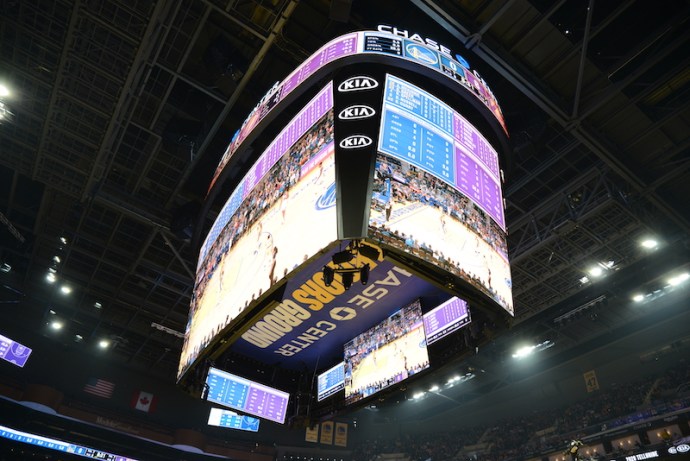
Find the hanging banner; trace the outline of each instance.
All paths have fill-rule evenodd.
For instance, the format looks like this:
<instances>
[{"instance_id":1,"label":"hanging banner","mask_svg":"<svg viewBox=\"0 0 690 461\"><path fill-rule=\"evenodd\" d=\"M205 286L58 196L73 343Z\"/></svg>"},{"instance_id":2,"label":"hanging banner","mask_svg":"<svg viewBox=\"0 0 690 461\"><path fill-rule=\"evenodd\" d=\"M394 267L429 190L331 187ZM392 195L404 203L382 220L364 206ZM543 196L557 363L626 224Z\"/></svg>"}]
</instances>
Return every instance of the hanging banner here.
<instances>
[{"instance_id":1,"label":"hanging banner","mask_svg":"<svg viewBox=\"0 0 690 461\"><path fill-rule=\"evenodd\" d=\"M318 443L318 439L319 425L317 424L311 427L307 427L305 431L305 441L309 442Z\"/></svg>"},{"instance_id":2,"label":"hanging banner","mask_svg":"<svg viewBox=\"0 0 690 461\"><path fill-rule=\"evenodd\" d=\"M593 392L599 389L598 379L594 370L590 370L583 374L586 385L587 392Z\"/></svg>"},{"instance_id":3,"label":"hanging banner","mask_svg":"<svg viewBox=\"0 0 690 461\"><path fill-rule=\"evenodd\" d=\"M335 434L334 443L336 446L347 447L347 440L348 424L344 423L336 422L335 425Z\"/></svg>"},{"instance_id":4,"label":"hanging banner","mask_svg":"<svg viewBox=\"0 0 690 461\"><path fill-rule=\"evenodd\" d=\"M333 434L334 424L332 421L328 421L321 424L321 428L320 443L325 444L332 445L333 441Z\"/></svg>"}]
</instances>

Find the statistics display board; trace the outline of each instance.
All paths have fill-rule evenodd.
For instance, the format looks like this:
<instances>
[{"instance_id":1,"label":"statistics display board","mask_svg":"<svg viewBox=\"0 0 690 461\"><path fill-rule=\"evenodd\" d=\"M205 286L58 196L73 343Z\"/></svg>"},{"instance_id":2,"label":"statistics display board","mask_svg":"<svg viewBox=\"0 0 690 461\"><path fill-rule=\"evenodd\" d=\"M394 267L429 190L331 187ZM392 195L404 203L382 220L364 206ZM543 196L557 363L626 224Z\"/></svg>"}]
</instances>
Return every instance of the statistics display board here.
<instances>
[{"instance_id":1,"label":"statistics display board","mask_svg":"<svg viewBox=\"0 0 690 461\"><path fill-rule=\"evenodd\" d=\"M196 280L177 378L182 376L222 329L255 303L278 282L284 278L306 257L310 257L338 238L335 199L335 170L333 128L333 98L332 83L325 87L290 121L256 161L225 203L200 250Z\"/></svg>"},{"instance_id":2,"label":"statistics display board","mask_svg":"<svg viewBox=\"0 0 690 461\"><path fill-rule=\"evenodd\" d=\"M429 367L429 356L427 350L420 302L417 300L396 312L379 324L354 338L344 345L345 379L345 403L350 404L365 398L404 380Z\"/></svg>"},{"instance_id":3,"label":"statistics display board","mask_svg":"<svg viewBox=\"0 0 690 461\"><path fill-rule=\"evenodd\" d=\"M480 133L463 117L436 97L418 87L395 76L386 75L376 166L369 215L368 236L377 241L418 257L457 276L482 292L513 316L512 282L509 265L498 154Z\"/></svg>"},{"instance_id":4,"label":"statistics display board","mask_svg":"<svg viewBox=\"0 0 690 461\"><path fill-rule=\"evenodd\" d=\"M108 461L136 461L135 459L84 446L74 443L68 442L18 430L0 425L0 438L20 443L22 443L60 452L87 458Z\"/></svg>"},{"instance_id":5,"label":"statistics display board","mask_svg":"<svg viewBox=\"0 0 690 461\"><path fill-rule=\"evenodd\" d=\"M487 107L507 133L504 118L497 100L484 80L472 71L466 61L458 56L451 56L450 51L418 39L414 36L402 37L392 32L390 28L384 26L378 31L366 31L350 33L336 38L320 48L283 80L271 88L252 111L232 138L215 172L209 188L210 190L234 153L261 121L296 88L325 66L346 57L377 54L418 64L448 77L450 82L461 86L473 95Z\"/></svg>"},{"instance_id":6,"label":"statistics display board","mask_svg":"<svg viewBox=\"0 0 690 461\"><path fill-rule=\"evenodd\" d=\"M505 230L505 220L501 190L501 178L497 152L481 134L462 116L437 98L409 83L389 74L386 80L379 146L379 151L408 162L445 181L470 198Z\"/></svg>"},{"instance_id":7,"label":"statistics display board","mask_svg":"<svg viewBox=\"0 0 690 461\"><path fill-rule=\"evenodd\" d=\"M32 351L33 350L19 343L1 335L0 336L0 358L22 368L25 365Z\"/></svg>"},{"instance_id":8,"label":"statistics display board","mask_svg":"<svg viewBox=\"0 0 690 461\"><path fill-rule=\"evenodd\" d=\"M317 401L321 401L330 396L344 389L344 374L345 366L344 362L341 362L317 376Z\"/></svg>"},{"instance_id":9,"label":"statistics display board","mask_svg":"<svg viewBox=\"0 0 690 461\"><path fill-rule=\"evenodd\" d=\"M258 432L260 423L259 419L244 415L239 415L235 412L218 408L212 408L209 414L208 424L214 426L253 432Z\"/></svg>"},{"instance_id":10,"label":"statistics display board","mask_svg":"<svg viewBox=\"0 0 690 461\"><path fill-rule=\"evenodd\" d=\"M456 297L453 297L423 315L424 327L428 345L432 344L437 341L460 329L471 322L469 308L467 302Z\"/></svg>"},{"instance_id":11,"label":"statistics display board","mask_svg":"<svg viewBox=\"0 0 690 461\"><path fill-rule=\"evenodd\" d=\"M252 381L212 367L208 371L206 382L208 389L207 400L255 416L283 424L285 420L289 398L288 393Z\"/></svg>"}]
</instances>

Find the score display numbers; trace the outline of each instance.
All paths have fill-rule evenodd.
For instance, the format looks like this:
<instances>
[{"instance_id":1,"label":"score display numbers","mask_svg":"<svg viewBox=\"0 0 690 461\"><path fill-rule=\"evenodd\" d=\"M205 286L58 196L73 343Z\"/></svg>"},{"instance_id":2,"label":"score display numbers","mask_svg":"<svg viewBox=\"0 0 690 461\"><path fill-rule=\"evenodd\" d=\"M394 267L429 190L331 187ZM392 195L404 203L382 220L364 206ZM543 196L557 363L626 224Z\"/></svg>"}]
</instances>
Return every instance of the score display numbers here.
<instances>
[{"instance_id":1,"label":"score display numbers","mask_svg":"<svg viewBox=\"0 0 690 461\"><path fill-rule=\"evenodd\" d=\"M474 126L451 108L430 94L411 84L391 75L387 75L385 86L378 151L415 165L454 187L472 200L505 231L505 220L501 189L498 154Z\"/></svg>"},{"instance_id":2,"label":"score display numbers","mask_svg":"<svg viewBox=\"0 0 690 461\"><path fill-rule=\"evenodd\" d=\"M7 439L16 442L36 446L42 448L70 454L80 456L85 458L109 461L136 461L135 459L76 444L17 430L4 426L0 426L0 438Z\"/></svg>"},{"instance_id":3,"label":"score display numbers","mask_svg":"<svg viewBox=\"0 0 690 461\"><path fill-rule=\"evenodd\" d=\"M320 401L344 389L344 378L345 366L344 362L340 362L340 363L318 375L317 380L317 401Z\"/></svg>"},{"instance_id":4,"label":"score display numbers","mask_svg":"<svg viewBox=\"0 0 690 461\"><path fill-rule=\"evenodd\" d=\"M236 413L231 411L218 408L212 408L209 415L208 424L214 426L253 432L258 432L260 423L259 419L244 415L239 415Z\"/></svg>"},{"instance_id":5,"label":"score display numbers","mask_svg":"<svg viewBox=\"0 0 690 461\"><path fill-rule=\"evenodd\" d=\"M290 394L229 373L215 368L210 367L206 381L208 388L207 400L239 411L283 424L285 420Z\"/></svg>"},{"instance_id":6,"label":"score display numbers","mask_svg":"<svg viewBox=\"0 0 690 461\"><path fill-rule=\"evenodd\" d=\"M456 297L453 297L430 311L423 316L424 327L427 340L427 344L431 344L450 334L471 322L470 315L467 302Z\"/></svg>"},{"instance_id":7,"label":"score display numbers","mask_svg":"<svg viewBox=\"0 0 690 461\"><path fill-rule=\"evenodd\" d=\"M0 358L22 368L26 363L32 351L33 350L0 334Z\"/></svg>"}]
</instances>

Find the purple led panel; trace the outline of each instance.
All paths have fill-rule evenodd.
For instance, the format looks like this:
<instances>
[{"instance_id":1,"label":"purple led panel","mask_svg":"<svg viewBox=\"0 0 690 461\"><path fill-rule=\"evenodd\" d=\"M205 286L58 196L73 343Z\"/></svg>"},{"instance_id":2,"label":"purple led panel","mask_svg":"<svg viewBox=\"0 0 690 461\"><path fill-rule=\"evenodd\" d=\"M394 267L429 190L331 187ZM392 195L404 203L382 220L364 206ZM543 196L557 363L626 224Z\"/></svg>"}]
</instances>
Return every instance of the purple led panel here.
<instances>
[{"instance_id":1,"label":"purple led panel","mask_svg":"<svg viewBox=\"0 0 690 461\"><path fill-rule=\"evenodd\" d=\"M456 297L452 297L447 301L438 306L422 316L427 340L427 344L431 344L452 333L470 322L470 315L467 302Z\"/></svg>"},{"instance_id":2,"label":"purple led panel","mask_svg":"<svg viewBox=\"0 0 690 461\"><path fill-rule=\"evenodd\" d=\"M256 416L283 424L285 420L290 394L211 367L206 380L208 387L207 400L231 408Z\"/></svg>"},{"instance_id":3,"label":"purple led panel","mask_svg":"<svg viewBox=\"0 0 690 461\"><path fill-rule=\"evenodd\" d=\"M0 334L0 358L20 367L23 367L26 363L32 351L33 350Z\"/></svg>"}]
</instances>

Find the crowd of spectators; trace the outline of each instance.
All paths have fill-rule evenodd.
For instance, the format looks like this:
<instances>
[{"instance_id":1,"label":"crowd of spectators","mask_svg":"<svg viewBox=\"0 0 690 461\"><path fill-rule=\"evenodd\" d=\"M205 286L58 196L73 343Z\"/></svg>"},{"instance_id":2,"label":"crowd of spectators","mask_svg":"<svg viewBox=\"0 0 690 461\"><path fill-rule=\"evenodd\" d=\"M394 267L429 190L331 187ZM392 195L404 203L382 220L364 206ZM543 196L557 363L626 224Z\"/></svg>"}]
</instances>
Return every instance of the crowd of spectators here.
<instances>
[{"instance_id":1,"label":"crowd of spectators","mask_svg":"<svg viewBox=\"0 0 690 461\"><path fill-rule=\"evenodd\" d=\"M380 437L368 439L357 445L352 454L352 461L373 461L382 453L404 453L412 461L434 461L443 460L466 461L518 461L564 451L570 442L628 424L634 424L644 420L677 411L690 409L690 364L682 359L678 365L659 376L650 376L631 383L612 386L608 389L595 392L583 400L570 405L513 417L505 418L490 424L446 432L405 434L385 439ZM643 449L642 444L638 443L635 449ZM621 452L614 455L631 454Z\"/></svg>"}]
</instances>

